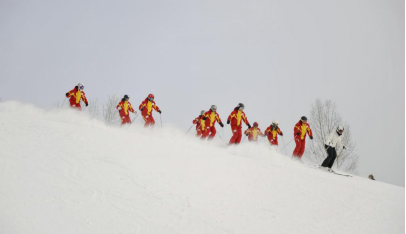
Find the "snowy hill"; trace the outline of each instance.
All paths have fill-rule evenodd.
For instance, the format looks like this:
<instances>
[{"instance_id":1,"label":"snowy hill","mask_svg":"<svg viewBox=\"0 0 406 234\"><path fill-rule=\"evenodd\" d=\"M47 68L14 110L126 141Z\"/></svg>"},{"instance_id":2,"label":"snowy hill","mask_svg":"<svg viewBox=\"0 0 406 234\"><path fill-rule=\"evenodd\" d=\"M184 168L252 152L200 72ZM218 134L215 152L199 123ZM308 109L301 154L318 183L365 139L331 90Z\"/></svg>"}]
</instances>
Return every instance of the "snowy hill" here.
<instances>
[{"instance_id":1,"label":"snowy hill","mask_svg":"<svg viewBox=\"0 0 406 234\"><path fill-rule=\"evenodd\" d=\"M91 120L86 114L67 110L44 111L33 106L15 102L2 102L0 109L0 232L9 234L24 233L52 234L59 233L143 233L186 233L218 234L225 233L347 233L405 233L405 192L403 188L355 176L351 178L332 174L308 167L270 149L264 144L257 145L245 143L238 147L224 148L218 139L210 144L185 135L184 131L168 126L162 128L158 126L152 131L135 124L129 128L109 127L96 120Z\"/></svg>"}]
</instances>

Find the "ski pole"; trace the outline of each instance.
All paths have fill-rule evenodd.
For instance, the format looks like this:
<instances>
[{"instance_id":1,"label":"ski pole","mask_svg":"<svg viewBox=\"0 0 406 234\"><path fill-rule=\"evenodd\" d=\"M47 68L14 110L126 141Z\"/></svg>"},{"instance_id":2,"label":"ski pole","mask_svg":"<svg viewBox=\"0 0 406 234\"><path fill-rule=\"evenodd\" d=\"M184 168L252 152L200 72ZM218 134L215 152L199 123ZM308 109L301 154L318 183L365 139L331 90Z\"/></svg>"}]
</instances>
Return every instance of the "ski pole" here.
<instances>
[{"instance_id":1,"label":"ski pole","mask_svg":"<svg viewBox=\"0 0 406 234\"><path fill-rule=\"evenodd\" d=\"M192 124L192 125L186 133L185 135L188 135L186 134L190 131L194 124Z\"/></svg>"},{"instance_id":2,"label":"ski pole","mask_svg":"<svg viewBox=\"0 0 406 234\"><path fill-rule=\"evenodd\" d=\"M244 140L248 137L247 136L246 134L241 143L245 141Z\"/></svg>"},{"instance_id":3,"label":"ski pole","mask_svg":"<svg viewBox=\"0 0 406 234\"><path fill-rule=\"evenodd\" d=\"M62 108L64 105L66 99L65 97L62 105L60 108Z\"/></svg>"},{"instance_id":4,"label":"ski pole","mask_svg":"<svg viewBox=\"0 0 406 234\"><path fill-rule=\"evenodd\" d=\"M286 156L287 156L287 152L285 146L284 139L282 135L282 139L284 146Z\"/></svg>"},{"instance_id":5,"label":"ski pole","mask_svg":"<svg viewBox=\"0 0 406 234\"><path fill-rule=\"evenodd\" d=\"M162 123L162 121L161 112L160 115L161 127L163 126Z\"/></svg>"},{"instance_id":6,"label":"ski pole","mask_svg":"<svg viewBox=\"0 0 406 234\"><path fill-rule=\"evenodd\" d=\"M284 147L284 148L281 149L281 151L287 147L292 141L293 139L294 141L294 138L288 142Z\"/></svg>"},{"instance_id":7,"label":"ski pole","mask_svg":"<svg viewBox=\"0 0 406 234\"><path fill-rule=\"evenodd\" d=\"M131 125L139 115L139 113L137 113L135 117L128 126L129 128Z\"/></svg>"},{"instance_id":8,"label":"ski pole","mask_svg":"<svg viewBox=\"0 0 406 234\"><path fill-rule=\"evenodd\" d=\"M223 142L224 142L223 138L219 135L221 134L215 134L218 135Z\"/></svg>"}]
</instances>

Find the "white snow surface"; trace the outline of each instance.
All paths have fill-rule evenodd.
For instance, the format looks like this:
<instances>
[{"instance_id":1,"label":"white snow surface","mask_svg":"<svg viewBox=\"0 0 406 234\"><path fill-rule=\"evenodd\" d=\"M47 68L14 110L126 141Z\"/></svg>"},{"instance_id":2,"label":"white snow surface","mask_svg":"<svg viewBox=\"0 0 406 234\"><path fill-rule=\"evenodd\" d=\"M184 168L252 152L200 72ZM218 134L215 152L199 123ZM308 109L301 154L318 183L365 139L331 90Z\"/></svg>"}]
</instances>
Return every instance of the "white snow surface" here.
<instances>
[{"instance_id":1,"label":"white snow surface","mask_svg":"<svg viewBox=\"0 0 406 234\"><path fill-rule=\"evenodd\" d=\"M192 133L185 135L186 130L177 129L166 124L162 128L158 122L154 130L142 128L139 122L129 127L110 127L98 120L90 119L85 113L64 109L46 111L27 104L15 102L1 102L0 107L0 233L10 234L31 233L45 234L66 233L109 233L163 233L206 234L239 233L243 234L264 233L355 233L405 233L405 192L404 188L355 176L347 177L331 174L292 160L263 144L254 144L245 142L237 147L228 147L218 138L209 144L196 139Z\"/></svg>"}]
</instances>

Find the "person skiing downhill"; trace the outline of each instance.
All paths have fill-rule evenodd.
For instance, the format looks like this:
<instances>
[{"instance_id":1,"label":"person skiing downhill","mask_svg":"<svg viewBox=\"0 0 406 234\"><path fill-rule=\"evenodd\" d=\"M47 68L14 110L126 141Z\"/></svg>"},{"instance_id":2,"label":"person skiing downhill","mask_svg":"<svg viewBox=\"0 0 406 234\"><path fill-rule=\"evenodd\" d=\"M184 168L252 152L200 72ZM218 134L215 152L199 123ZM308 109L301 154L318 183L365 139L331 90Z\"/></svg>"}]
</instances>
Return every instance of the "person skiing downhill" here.
<instances>
[{"instance_id":1,"label":"person skiing downhill","mask_svg":"<svg viewBox=\"0 0 406 234\"><path fill-rule=\"evenodd\" d=\"M210 141L216 134L215 122L218 122L221 127L223 128L224 126L217 112L217 107L216 105L212 105L209 111L206 112L203 117L204 122L205 126L205 130L202 132L201 139L206 139L204 138L208 137Z\"/></svg>"},{"instance_id":2,"label":"person skiing downhill","mask_svg":"<svg viewBox=\"0 0 406 234\"><path fill-rule=\"evenodd\" d=\"M205 112L203 109L198 117L197 117L193 120L193 124L196 124L196 135L197 137L201 136L205 129L205 120L203 120Z\"/></svg>"},{"instance_id":3,"label":"person skiing downhill","mask_svg":"<svg viewBox=\"0 0 406 234\"><path fill-rule=\"evenodd\" d=\"M244 112L243 111L245 107L243 103L239 103L237 107L234 108L234 109L229 116L227 120L227 124L231 123L231 127L233 136L231 138L229 142L229 145L234 144L238 144L241 142L242 134L242 120L247 125L250 130L251 126Z\"/></svg>"},{"instance_id":4,"label":"person skiing downhill","mask_svg":"<svg viewBox=\"0 0 406 234\"><path fill-rule=\"evenodd\" d=\"M297 158L300 159L302 158L305 148L305 140L308 133L310 139L312 140L313 138L312 130L311 130L310 126L307 122L307 118L306 116L302 116L298 123L295 125L294 130L294 137L296 145L296 146L293 152L292 156Z\"/></svg>"},{"instance_id":5,"label":"person skiing downhill","mask_svg":"<svg viewBox=\"0 0 406 234\"><path fill-rule=\"evenodd\" d=\"M248 139L251 143L251 141L256 141L258 140L258 136L264 137L265 136L258 127L259 126L257 122L254 122L253 125L253 127L246 130L245 131L244 133L247 137L248 135Z\"/></svg>"},{"instance_id":6,"label":"person skiing downhill","mask_svg":"<svg viewBox=\"0 0 406 234\"><path fill-rule=\"evenodd\" d=\"M82 110L81 107L80 101L82 100L85 104L87 107L88 105L88 101L84 92L84 85L81 83L80 83L76 86L70 91L66 93L66 97L69 98L70 106L70 107L78 110Z\"/></svg>"},{"instance_id":7,"label":"person skiing downhill","mask_svg":"<svg viewBox=\"0 0 406 234\"><path fill-rule=\"evenodd\" d=\"M149 94L147 98L140 104L139 109L141 112L141 114L145 122L144 128L145 127L152 126L152 128L155 124L155 121L152 115L152 111L153 109L161 114L162 112L159 108L155 103L153 94Z\"/></svg>"},{"instance_id":8,"label":"person skiing downhill","mask_svg":"<svg viewBox=\"0 0 406 234\"><path fill-rule=\"evenodd\" d=\"M283 134L279 127L278 126L278 121L276 120L274 120L270 126L265 130L265 135L266 135L271 146L275 146L274 145L278 146L278 137L277 135L283 136Z\"/></svg>"},{"instance_id":9,"label":"person skiing downhill","mask_svg":"<svg viewBox=\"0 0 406 234\"><path fill-rule=\"evenodd\" d=\"M347 149L346 148L342 143L342 139L341 139L344 129L344 127L340 125L336 129L336 131L333 131L327 139L325 143L325 148L328 154L327 158L325 159L320 167L320 168L333 172L331 168L332 167L337 156L336 147L338 145L342 147L343 149Z\"/></svg>"},{"instance_id":10,"label":"person skiing downhill","mask_svg":"<svg viewBox=\"0 0 406 234\"><path fill-rule=\"evenodd\" d=\"M129 97L128 95L124 95L124 96L118 104L116 108L119 112L120 118L122 121L122 125L129 124L131 123L131 119L129 115L129 111L130 112L136 113L132 107L131 103L129 101Z\"/></svg>"}]
</instances>

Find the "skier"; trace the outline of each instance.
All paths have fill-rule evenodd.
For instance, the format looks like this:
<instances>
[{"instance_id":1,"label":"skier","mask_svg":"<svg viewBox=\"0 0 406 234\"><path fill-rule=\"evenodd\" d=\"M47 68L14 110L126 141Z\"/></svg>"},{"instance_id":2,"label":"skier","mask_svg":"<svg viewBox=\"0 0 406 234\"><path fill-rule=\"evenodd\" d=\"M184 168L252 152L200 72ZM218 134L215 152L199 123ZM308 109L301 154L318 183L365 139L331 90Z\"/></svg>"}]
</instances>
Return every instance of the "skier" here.
<instances>
[{"instance_id":1,"label":"skier","mask_svg":"<svg viewBox=\"0 0 406 234\"><path fill-rule=\"evenodd\" d=\"M265 136L258 127L258 123L256 122L254 122L253 125L253 127L246 130L245 130L244 134L249 137L248 138L248 139L251 143L251 141L257 141L258 139L258 135L262 137L264 137Z\"/></svg>"},{"instance_id":2,"label":"skier","mask_svg":"<svg viewBox=\"0 0 406 234\"><path fill-rule=\"evenodd\" d=\"M209 111L206 112L203 117L203 120L205 120L205 130L202 132L201 139L206 139L204 138L208 137L210 141L216 134L215 121L216 123L216 120L223 129L224 125L221 120L217 112L217 107L216 105L212 105Z\"/></svg>"},{"instance_id":3,"label":"skier","mask_svg":"<svg viewBox=\"0 0 406 234\"><path fill-rule=\"evenodd\" d=\"M310 126L307 122L307 118L306 116L302 116L298 123L295 125L294 130L294 140L295 138L296 147L293 152L292 156L301 159L303 155L305 148L305 140L307 135L307 133L312 141L313 137L312 130L311 131Z\"/></svg>"},{"instance_id":4,"label":"skier","mask_svg":"<svg viewBox=\"0 0 406 234\"><path fill-rule=\"evenodd\" d=\"M120 117L122 121L122 125L129 124L131 123L131 119L129 115L129 111L135 113L136 113L132 107L131 103L129 101L129 97L128 95L124 95L124 96L120 102L118 104L116 108L118 109Z\"/></svg>"},{"instance_id":5,"label":"skier","mask_svg":"<svg viewBox=\"0 0 406 234\"><path fill-rule=\"evenodd\" d=\"M333 172L331 168L332 167L337 156L336 148L337 144L345 149L347 149L343 145L341 139L344 129L344 127L340 125L336 129L336 131L333 131L327 139L325 143L325 147L328 154L327 158L324 160L321 166L322 169L327 170Z\"/></svg>"},{"instance_id":6,"label":"skier","mask_svg":"<svg viewBox=\"0 0 406 234\"><path fill-rule=\"evenodd\" d=\"M141 111L141 115L142 115L145 122L144 128L145 127L152 126L152 128L155 124L154 117L153 119L152 113L152 109L153 109L161 114L161 111L158 106L157 107L154 101L154 96L153 94L149 94L147 98L140 104L139 109Z\"/></svg>"},{"instance_id":7,"label":"skier","mask_svg":"<svg viewBox=\"0 0 406 234\"><path fill-rule=\"evenodd\" d=\"M247 125L250 130L251 126L244 112L243 113L244 107L245 107L243 103L239 103L237 107L234 108L234 109L229 116L227 120L227 124L231 124L232 131L233 135L229 141L229 145L234 144L238 144L241 142L242 134L242 124L241 119Z\"/></svg>"},{"instance_id":8,"label":"skier","mask_svg":"<svg viewBox=\"0 0 406 234\"><path fill-rule=\"evenodd\" d=\"M203 109L198 117L197 117L193 120L193 124L196 124L196 135L197 137L201 136L205 129L205 120L203 120L205 112Z\"/></svg>"},{"instance_id":9,"label":"skier","mask_svg":"<svg viewBox=\"0 0 406 234\"><path fill-rule=\"evenodd\" d=\"M278 126L278 121L276 120L274 120L270 126L265 130L265 134L268 138L268 140L271 146L278 146L278 137L277 135L283 136L283 134L279 127Z\"/></svg>"},{"instance_id":10,"label":"skier","mask_svg":"<svg viewBox=\"0 0 406 234\"><path fill-rule=\"evenodd\" d=\"M88 101L86 97L84 91L83 93L84 85L81 83L80 83L76 86L70 91L66 93L66 97L69 98L70 98L70 107L78 110L82 110L80 102L82 99L86 106L88 106Z\"/></svg>"}]
</instances>

